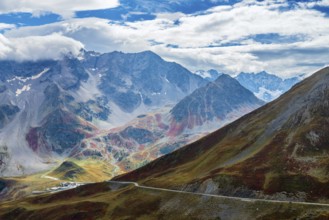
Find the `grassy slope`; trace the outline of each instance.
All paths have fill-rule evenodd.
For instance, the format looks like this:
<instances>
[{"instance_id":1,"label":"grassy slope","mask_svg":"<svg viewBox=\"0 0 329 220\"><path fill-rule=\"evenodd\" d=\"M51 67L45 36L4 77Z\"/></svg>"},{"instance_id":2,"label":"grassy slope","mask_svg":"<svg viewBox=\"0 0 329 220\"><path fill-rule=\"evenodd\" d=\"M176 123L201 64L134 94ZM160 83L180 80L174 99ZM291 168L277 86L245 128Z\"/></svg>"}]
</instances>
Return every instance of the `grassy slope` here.
<instances>
[{"instance_id":1,"label":"grassy slope","mask_svg":"<svg viewBox=\"0 0 329 220\"><path fill-rule=\"evenodd\" d=\"M31 195L33 191L43 191L47 189L52 187L57 186L62 182L68 181L81 182L99 182L110 179L112 177L112 173L113 167L103 161L89 159L87 160L70 160L69 162L74 164L74 167L67 167L67 169L63 169L58 172L58 170L61 166L49 171L27 176L6 178L0 178L0 182L5 182L9 190L8 190L0 196L0 201L13 200L25 197ZM79 169L83 170L83 172L77 172L73 175L67 175L72 171ZM48 176L60 179L59 180L55 180L47 177Z\"/></svg>"},{"instance_id":2,"label":"grassy slope","mask_svg":"<svg viewBox=\"0 0 329 220\"><path fill-rule=\"evenodd\" d=\"M209 135L183 148L161 158L143 167L115 179L139 181L144 184L165 187L181 187L187 184L199 184L210 178L218 184L222 181L222 177L228 177L234 181L253 190L261 190L268 194L284 191L294 193L301 191L307 192L310 200L316 200L322 197L329 198L329 192L327 188L329 177L327 169L329 165L328 135L329 119L328 109L329 97L329 68L325 68L297 85L291 90L275 101L266 105ZM306 136L314 130L321 135L313 144Z\"/></svg>"},{"instance_id":3,"label":"grassy slope","mask_svg":"<svg viewBox=\"0 0 329 220\"><path fill-rule=\"evenodd\" d=\"M70 160L63 162L60 166L49 172L47 175L58 178L65 181L86 182L98 182L107 180L112 177L114 167L104 161L98 160L89 159L85 160L76 160L70 159ZM69 166L63 166L63 164L69 164Z\"/></svg>"},{"instance_id":4,"label":"grassy slope","mask_svg":"<svg viewBox=\"0 0 329 220\"><path fill-rule=\"evenodd\" d=\"M32 175L23 177L2 178L0 181L2 181L6 183L8 190L0 196L0 201L9 200L13 200L28 196L32 194L32 191L38 191L58 185L61 181L44 178L42 177L44 173L40 173Z\"/></svg>"},{"instance_id":5,"label":"grassy slope","mask_svg":"<svg viewBox=\"0 0 329 220\"><path fill-rule=\"evenodd\" d=\"M17 220L22 219L77 219L81 220L88 219L231 219L293 219L297 218L304 219L325 219L329 218L329 209L308 205L282 204L269 204L265 202L243 202L229 199L213 198L209 198L193 195L138 189L131 186L117 189L115 185L111 185L107 183L98 183L80 187L75 189L54 194L26 198L19 201L3 203L0 208L0 219L4 219L8 220L13 219Z\"/></svg>"}]
</instances>

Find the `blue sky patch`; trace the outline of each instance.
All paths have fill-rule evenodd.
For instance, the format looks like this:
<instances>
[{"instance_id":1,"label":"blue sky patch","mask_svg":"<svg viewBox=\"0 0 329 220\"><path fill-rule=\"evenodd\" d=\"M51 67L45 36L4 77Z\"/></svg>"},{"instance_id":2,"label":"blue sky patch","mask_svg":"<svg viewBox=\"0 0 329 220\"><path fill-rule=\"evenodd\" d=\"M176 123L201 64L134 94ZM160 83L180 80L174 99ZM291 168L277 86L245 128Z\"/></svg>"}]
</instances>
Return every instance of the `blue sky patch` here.
<instances>
[{"instance_id":1,"label":"blue sky patch","mask_svg":"<svg viewBox=\"0 0 329 220\"><path fill-rule=\"evenodd\" d=\"M301 41L303 38L304 37L295 35L283 36L276 33L269 33L267 34L260 34L254 35L249 37L257 42L265 44L280 43L292 43Z\"/></svg>"},{"instance_id":2,"label":"blue sky patch","mask_svg":"<svg viewBox=\"0 0 329 220\"><path fill-rule=\"evenodd\" d=\"M33 16L29 13L11 13L7 14L0 14L0 22L3 23L14 24L19 27L22 26L35 26L47 24L55 22L57 22L62 19L59 17L61 16L54 14L46 14L39 17L35 17Z\"/></svg>"}]
</instances>

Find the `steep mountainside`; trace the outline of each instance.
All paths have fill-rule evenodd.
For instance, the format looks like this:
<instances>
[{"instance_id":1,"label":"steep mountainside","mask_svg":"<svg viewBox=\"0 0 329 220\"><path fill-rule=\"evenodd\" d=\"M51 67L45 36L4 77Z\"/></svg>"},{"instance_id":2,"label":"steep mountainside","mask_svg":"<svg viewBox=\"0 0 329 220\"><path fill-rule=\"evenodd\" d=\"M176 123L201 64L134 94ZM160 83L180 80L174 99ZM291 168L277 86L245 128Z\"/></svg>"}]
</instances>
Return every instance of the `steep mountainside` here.
<instances>
[{"instance_id":1,"label":"steep mountainside","mask_svg":"<svg viewBox=\"0 0 329 220\"><path fill-rule=\"evenodd\" d=\"M170 112L172 119L171 129L170 133L180 132L186 128L190 128L191 129L199 125L216 120L225 121L232 121L231 118L236 118L260 106L264 103L255 97L251 92L240 85L238 81L223 73L215 82L210 82L208 85L197 90L179 102Z\"/></svg>"},{"instance_id":2,"label":"steep mountainside","mask_svg":"<svg viewBox=\"0 0 329 220\"><path fill-rule=\"evenodd\" d=\"M150 51L134 54L125 54L121 52L115 52L103 54L86 53L83 63L86 68L92 72L97 73L100 79L99 89L107 96L110 96L116 105L124 112L131 113L140 107L145 106L145 108L158 107L167 104L174 104L181 99L206 83L202 78L193 74L178 64L164 61L161 57Z\"/></svg>"},{"instance_id":3,"label":"steep mountainside","mask_svg":"<svg viewBox=\"0 0 329 220\"><path fill-rule=\"evenodd\" d=\"M74 113L69 110L71 104L75 104L74 98L75 92L88 80L89 74L82 66L78 60L66 57L63 61L46 61L35 63L26 62L20 63L5 61L0 62L1 70L1 76L0 111L1 119L0 140L2 148L2 163L0 163L0 175L11 175L22 174L32 172L49 166L52 160L65 155L68 151L79 143L82 139L95 131L93 126L77 117Z\"/></svg>"},{"instance_id":4,"label":"steep mountainside","mask_svg":"<svg viewBox=\"0 0 329 220\"><path fill-rule=\"evenodd\" d=\"M275 75L270 74L264 71L257 73L240 73L236 78L243 86L251 91L259 98L263 100L268 102L274 100L287 91L294 85L301 80L302 76L298 77L294 77L286 79L283 79Z\"/></svg>"},{"instance_id":5,"label":"steep mountainside","mask_svg":"<svg viewBox=\"0 0 329 220\"><path fill-rule=\"evenodd\" d=\"M234 79L226 75L222 75L214 82L209 83L205 86L198 89L190 95L183 99L171 109L169 108L164 108L159 111L141 115L124 126L115 128L101 133L84 140L78 153L71 155L72 157L83 158L90 155L109 160L111 164L117 164L116 174L129 171L137 168L163 155L171 152L179 148L236 119L262 105L264 103L259 100L249 91L243 87Z\"/></svg>"},{"instance_id":6,"label":"steep mountainside","mask_svg":"<svg viewBox=\"0 0 329 220\"><path fill-rule=\"evenodd\" d=\"M166 105L174 105L181 99L208 82L200 77L193 74L178 64L165 61L155 54L149 51L133 54L126 54L118 52L103 54L85 51L79 58L66 57L58 61L48 61L28 62L0 61L0 68L0 176L17 175L28 173L48 168L55 162L76 153L80 148L82 140L89 138L102 130L107 130L124 124L139 115L151 112ZM93 156L94 152L92 150L88 156Z\"/></svg>"},{"instance_id":7,"label":"steep mountainside","mask_svg":"<svg viewBox=\"0 0 329 220\"><path fill-rule=\"evenodd\" d=\"M328 66L295 86L288 92L276 100L262 107L209 135L187 146L160 158L143 167L116 179L121 180L138 181L143 184L162 187L181 188L187 190L226 194L247 197L265 197L269 195L273 198L296 200L316 200L328 201L329 195L327 188L329 181L328 169L329 165L328 140L329 116L328 112L329 102L329 69Z\"/></svg>"}]
</instances>

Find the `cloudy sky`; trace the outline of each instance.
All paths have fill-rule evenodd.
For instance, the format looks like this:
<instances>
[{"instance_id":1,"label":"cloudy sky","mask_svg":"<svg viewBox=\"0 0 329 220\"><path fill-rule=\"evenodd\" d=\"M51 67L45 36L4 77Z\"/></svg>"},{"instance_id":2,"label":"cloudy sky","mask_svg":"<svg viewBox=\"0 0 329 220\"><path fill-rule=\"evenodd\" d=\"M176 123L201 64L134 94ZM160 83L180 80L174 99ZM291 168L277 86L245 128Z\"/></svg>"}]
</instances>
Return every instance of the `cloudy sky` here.
<instances>
[{"instance_id":1,"label":"cloudy sky","mask_svg":"<svg viewBox=\"0 0 329 220\"><path fill-rule=\"evenodd\" d=\"M167 60L178 62L192 71L212 68L224 73L235 74L242 72L258 72L263 70L285 77L312 72L329 64L329 0L306 1L270 0L259 1L253 0L115 0L29 0L21 1L0 0L0 60L8 59L20 61L46 59L59 59L66 53L78 55L82 48L102 52L110 52L116 50L126 52L138 52L146 50L152 50Z\"/></svg>"}]
</instances>

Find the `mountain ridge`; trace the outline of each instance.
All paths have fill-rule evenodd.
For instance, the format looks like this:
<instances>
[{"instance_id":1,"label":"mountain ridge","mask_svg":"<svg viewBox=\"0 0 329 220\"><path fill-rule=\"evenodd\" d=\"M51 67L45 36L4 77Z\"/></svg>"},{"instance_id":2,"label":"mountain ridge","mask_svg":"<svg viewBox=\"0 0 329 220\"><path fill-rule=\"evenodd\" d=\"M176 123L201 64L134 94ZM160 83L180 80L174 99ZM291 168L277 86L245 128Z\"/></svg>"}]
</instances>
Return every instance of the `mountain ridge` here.
<instances>
[{"instance_id":1,"label":"mountain ridge","mask_svg":"<svg viewBox=\"0 0 329 220\"><path fill-rule=\"evenodd\" d=\"M174 103L207 82L200 77L197 77L179 64L167 62L154 53L149 51L132 54L125 54L121 52L102 54L84 51L78 58L68 57L56 61L50 60L17 63L13 61L0 61L1 80L0 85L0 122L3 126L0 130L1 145L6 146L5 161L0 168L1 176L19 175L38 171L49 168L51 161L61 160L70 155L70 150L75 151L83 139L87 138L101 131L122 125L139 115L163 107L169 103Z\"/></svg>"},{"instance_id":2,"label":"mountain ridge","mask_svg":"<svg viewBox=\"0 0 329 220\"><path fill-rule=\"evenodd\" d=\"M1 165L1 176L28 174L32 172L50 168L54 162L64 160L68 157L76 157L82 159L91 157L99 159L105 154L107 159L121 164L116 170L137 168L135 162L148 155L147 160L140 162L143 164L194 140L213 130L262 105L262 103L257 101L249 91L245 90L234 80L215 86L219 81L214 82L207 87L207 81L192 73L177 63L165 61L158 55L150 51L146 51L138 53L125 53L117 51L102 54L90 51L83 51L79 58L67 57L57 61L45 61L23 62L16 66L14 61L2 61L1 72L3 78L0 85L3 90L0 94L0 99L3 103L0 107L0 124L3 117L3 127L0 131L0 138L7 136L11 138L2 138L1 144L6 146L5 163ZM199 101L194 103L198 110L204 113L201 117L189 107L192 102L180 105L174 109L181 111L188 111L193 113L182 121L176 121L175 116L175 111L169 114L166 109L170 109L193 92L203 86L205 94L201 91L197 97L189 99ZM124 164L124 158L134 150L138 150L132 163ZM237 96L247 94L244 101ZM147 147L154 143L148 152ZM137 118L143 115L147 117ZM208 103L204 102L207 98Z\"/></svg>"},{"instance_id":3,"label":"mountain ridge","mask_svg":"<svg viewBox=\"0 0 329 220\"><path fill-rule=\"evenodd\" d=\"M233 193L232 189L228 189L221 185L220 181L228 181L239 182L236 193L244 193L252 197L263 196L256 193L257 189L266 194L277 196L284 191L290 196L295 193L301 192L295 195L296 199L317 200L319 196L329 196L320 193L324 186L321 182L327 178L321 166L327 167L324 158L329 158L325 150L326 137L325 132L319 133L322 127L326 125L326 120L318 119L326 117L323 107L329 102L325 101L327 97L323 91L328 91L329 77L329 67L319 71L312 76L294 86L290 91L274 101L244 116L232 123L203 138L174 152L152 162L148 165L124 175L114 178L118 180L141 181L142 184L173 188L181 187L191 190L199 190L203 187L211 187L213 192L223 191L225 193ZM307 106L312 117L303 114L303 106ZM307 157L316 153L312 163L308 162ZM317 123L310 127L305 125L305 121ZM303 181L299 183L304 177L307 185L301 185ZM312 140L314 145L319 147L312 148ZM290 137L286 132L291 132ZM323 95L318 98L319 93ZM254 167L248 171L250 166ZM295 185L286 185L290 183Z\"/></svg>"},{"instance_id":4,"label":"mountain ridge","mask_svg":"<svg viewBox=\"0 0 329 220\"><path fill-rule=\"evenodd\" d=\"M121 127L116 128L97 136L90 138L83 142L82 154L91 150L99 152L97 154L112 161L119 166L119 170L126 172L154 159L164 154L166 154L186 144L191 142L247 113L260 106L264 103L256 98L252 93L243 87L234 79L228 76L220 76L216 82L212 82L196 90L191 94L187 96L179 102L172 108L163 109L160 111L142 115ZM182 117L177 119L177 110ZM80 153L77 157L84 157ZM102 150L106 147L107 151Z\"/></svg>"},{"instance_id":5,"label":"mountain ridge","mask_svg":"<svg viewBox=\"0 0 329 220\"><path fill-rule=\"evenodd\" d=\"M267 73L266 71L262 71L257 73L246 73L242 72L235 77L242 85L251 91L259 98L263 100L268 102L274 100L287 91L304 77L302 75L285 79L279 77L273 74Z\"/></svg>"}]
</instances>

